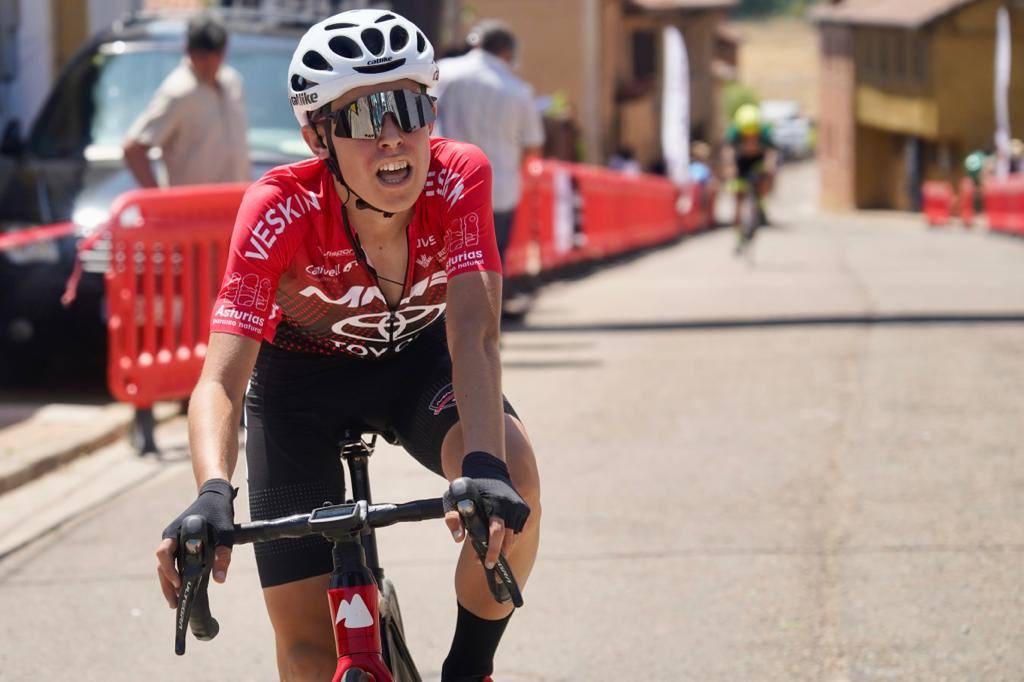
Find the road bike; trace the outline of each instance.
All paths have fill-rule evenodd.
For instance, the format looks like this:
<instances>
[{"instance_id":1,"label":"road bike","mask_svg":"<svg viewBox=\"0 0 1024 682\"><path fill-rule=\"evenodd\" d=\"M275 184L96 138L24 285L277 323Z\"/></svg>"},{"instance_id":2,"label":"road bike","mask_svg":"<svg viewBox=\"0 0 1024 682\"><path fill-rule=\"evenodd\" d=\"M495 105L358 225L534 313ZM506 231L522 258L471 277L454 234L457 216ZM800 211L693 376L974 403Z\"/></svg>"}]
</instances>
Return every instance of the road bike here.
<instances>
[{"instance_id":1,"label":"road bike","mask_svg":"<svg viewBox=\"0 0 1024 682\"><path fill-rule=\"evenodd\" d=\"M733 191L738 197L742 194L738 213L740 221L736 227L738 233L735 254L739 256L745 253L750 254L753 240L758 228L766 223L762 202L761 183L765 175L762 164L754 164L747 173L733 181L732 187Z\"/></svg>"},{"instance_id":2,"label":"road bike","mask_svg":"<svg viewBox=\"0 0 1024 682\"><path fill-rule=\"evenodd\" d=\"M372 504L367 463L373 452L377 433L367 442L362 433L347 432L340 443L340 457L345 461L351 481L352 499L342 504L327 504L308 513L234 525L234 545L321 534L333 542L333 567L327 592L339 661L332 682L422 682L407 645L397 595L392 581L386 578L379 559L374 529L400 523L443 518L444 504L442 497L395 504ZM184 519L179 535L176 560L182 581L176 615L175 653L184 655L188 628L198 640L213 640L220 628L211 613L207 591L214 552L213 530L202 516L194 515ZM449 484L450 497L462 519L469 539L482 564L487 551L489 521L484 504L472 479L460 478ZM518 585L503 554L492 570L484 568L492 596L500 603L511 602L518 608L524 603Z\"/></svg>"}]
</instances>

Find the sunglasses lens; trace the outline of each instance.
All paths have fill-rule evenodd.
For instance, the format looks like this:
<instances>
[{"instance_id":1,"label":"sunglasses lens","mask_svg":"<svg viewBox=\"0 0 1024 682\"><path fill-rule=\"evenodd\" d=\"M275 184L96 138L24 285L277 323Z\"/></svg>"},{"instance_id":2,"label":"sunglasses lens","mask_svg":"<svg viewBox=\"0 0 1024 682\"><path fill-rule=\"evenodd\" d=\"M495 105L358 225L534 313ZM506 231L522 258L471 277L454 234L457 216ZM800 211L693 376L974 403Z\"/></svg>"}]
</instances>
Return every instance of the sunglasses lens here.
<instances>
[{"instance_id":1,"label":"sunglasses lens","mask_svg":"<svg viewBox=\"0 0 1024 682\"><path fill-rule=\"evenodd\" d=\"M408 134L429 124L435 120L431 99L428 95L407 90L394 90L394 91L375 93L359 98L343 108L333 113L332 117L335 121L335 134L340 137L359 139L377 139L383 127L385 118L388 114L392 115L400 128Z\"/></svg>"}]
</instances>

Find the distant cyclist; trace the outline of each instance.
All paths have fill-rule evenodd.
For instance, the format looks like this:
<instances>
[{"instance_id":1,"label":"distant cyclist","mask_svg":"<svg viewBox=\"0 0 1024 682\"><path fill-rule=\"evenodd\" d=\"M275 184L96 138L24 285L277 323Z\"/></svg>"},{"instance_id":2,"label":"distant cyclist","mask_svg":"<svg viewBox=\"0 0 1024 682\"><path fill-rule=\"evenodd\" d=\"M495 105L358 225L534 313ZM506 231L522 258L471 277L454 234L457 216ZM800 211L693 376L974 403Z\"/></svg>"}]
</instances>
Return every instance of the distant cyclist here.
<instances>
[{"instance_id":1,"label":"distant cyclist","mask_svg":"<svg viewBox=\"0 0 1024 682\"><path fill-rule=\"evenodd\" d=\"M740 227L740 209L748 191L756 190L759 200L758 205L761 223L767 224L763 198L773 189L777 163L777 153L772 137L771 126L763 122L759 106L752 104L744 104L736 112L733 121L727 131L723 148L723 170L736 199L735 226Z\"/></svg>"},{"instance_id":2,"label":"distant cyclist","mask_svg":"<svg viewBox=\"0 0 1024 682\"><path fill-rule=\"evenodd\" d=\"M492 212L491 170L484 154L472 145L429 136L437 112L427 90L439 79L432 46L415 24L392 12L365 9L343 12L313 26L300 40L287 74L290 100L304 138L315 158L276 168L249 188L238 212L221 291L215 304L206 361L189 407L190 443L199 498L167 528L157 553L160 582L169 605L175 603L180 581L173 564L174 542L182 517L202 513L219 531L213 578L223 583L230 558L233 490L229 482L236 466L236 425L244 405L250 510L253 520L306 512L328 500L342 503L343 480L338 457L338 440L347 429L386 432L428 469L449 479L467 475L476 481L491 515L490 566L502 548L521 582L530 574L539 542L539 478L534 454L522 424L500 390L499 321L502 280ZM266 542L255 547L257 566L275 637L281 679L320 682L333 676L336 660L333 631L324 597L332 565L331 545L323 538ZM458 611L454 638L441 675L445 682L486 680L513 607L494 602L472 547L464 547L454 576ZM465 537L456 511L445 519L456 541Z\"/></svg>"}]
</instances>

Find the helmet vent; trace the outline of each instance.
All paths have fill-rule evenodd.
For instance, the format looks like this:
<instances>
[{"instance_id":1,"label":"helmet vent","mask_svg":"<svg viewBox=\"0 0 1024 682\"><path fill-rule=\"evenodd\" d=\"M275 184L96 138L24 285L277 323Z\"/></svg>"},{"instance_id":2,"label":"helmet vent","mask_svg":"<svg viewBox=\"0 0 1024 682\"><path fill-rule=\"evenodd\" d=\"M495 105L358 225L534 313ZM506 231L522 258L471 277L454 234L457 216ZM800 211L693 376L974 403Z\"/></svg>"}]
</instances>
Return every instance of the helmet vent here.
<instances>
[{"instance_id":1,"label":"helmet vent","mask_svg":"<svg viewBox=\"0 0 1024 682\"><path fill-rule=\"evenodd\" d=\"M302 62L303 64L313 70L327 71L331 71L332 69L330 65L322 55L314 51L308 51L303 55Z\"/></svg>"},{"instance_id":2,"label":"helmet vent","mask_svg":"<svg viewBox=\"0 0 1024 682\"><path fill-rule=\"evenodd\" d=\"M417 32L417 52L422 53L424 52L426 45L426 40L421 32Z\"/></svg>"},{"instance_id":3,"label":"helmet vent","mask_svg":"<svg viewBox=\"0 0 1024 682\"><path fill-rule=\"evenodd\" d=\"M318 84L308 80L298 74L293 74L291 78L291 87L294 92L301 92L312 87L314 87Z\"/></svg>"},{"instance_id":4,"label":"helmet vent","mask_svg":"<svg viewBox=\"0 0 1024 682\"><path fill-rule=\"evenodd\" d=\"M395 19L395 15L389 13L382 16L377 19L374 23L381 23Z\"/></svg>"},{"instance_id":5,"label":"helmet vent","mask_svg":"<svg viewBox=\"0 0 1024 682\"><path fill-rule=\"evenodd\" d=\"M364 29L360 35L363 42L367 49L374 55L379 57L384 54L385 41L383 33L379 30L375 28Z\"/></svg>"},{"instance_id":6,"label":"helmet vent","mask_svg":"<svg viewBox=\"0 0 1024 682\"><path fill-rule=\"evenodd\" d=\"M392 51L400 51L408 44L409 38L408 32L400 26L396 26L391 29L389 39Z\"/></svg>"},{"instance_id":7,"label":"helmet vent","mask_svg":"<svg viewBox=\"0 0 1024 682\"><path fill-rule=\"evenodd\" d=\"M346 36L336 36L329 41L329 46L332 51L342 57L350 59L358 59L363 56L363 52L359 45L353 40Z\"/></svg>"},{"instance_id":8,"label":"helmet vent","mask_svg":"<svg viewBox=\"0 0 1024 682\"><path fill-rule=\"evenodd\" d=\"M330 31L356 27L356 25L351 23L334 23L336 24L331 24L324 27L324 31Z\"/></svg>"}]
</instances>

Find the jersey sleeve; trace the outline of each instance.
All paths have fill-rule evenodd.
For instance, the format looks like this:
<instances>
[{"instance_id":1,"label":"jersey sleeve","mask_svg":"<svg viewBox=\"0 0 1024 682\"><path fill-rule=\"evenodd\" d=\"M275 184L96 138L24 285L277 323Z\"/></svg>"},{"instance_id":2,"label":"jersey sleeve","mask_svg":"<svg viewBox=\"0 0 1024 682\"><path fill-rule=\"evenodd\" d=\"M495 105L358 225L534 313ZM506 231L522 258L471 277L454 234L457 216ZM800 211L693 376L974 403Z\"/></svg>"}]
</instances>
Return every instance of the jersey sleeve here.
<instances>
[{"instance_id":1,"label":"jersey sleeve","mask_svg":"<svg viewBox=\"0 0 1024 682\"><path fill-rule=\"evenodd\" d=\"M442 179L445 206L442 212L445 250L444 263L446 272L449 278L468 272L489 271L501 273L501 261L496 242L492 203L492 174L490 164L483 152L473 145L459 144L459 150L452 158L446 170L447 178Z\"/></svg>"},{"instance_id":2,"label":"jersey sleeve","mask_svg":"<svg viewBox=\"0 0 1024 682\"><path fill-rule=\"evenodd\" d=\"M281 315L274 301L281 276L290 261L290 253L298 239L287 231L296 232L297 224L286 225L277 208L284 195L282 188L275 184L256 183L245 193L232 233L225 272L213 310L210 328L212 332L224 332L243 336L256 340L272 340Z\"/></svg>"}]
</instances>

